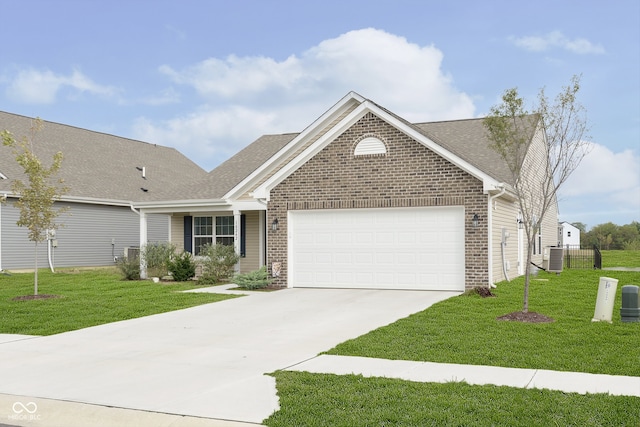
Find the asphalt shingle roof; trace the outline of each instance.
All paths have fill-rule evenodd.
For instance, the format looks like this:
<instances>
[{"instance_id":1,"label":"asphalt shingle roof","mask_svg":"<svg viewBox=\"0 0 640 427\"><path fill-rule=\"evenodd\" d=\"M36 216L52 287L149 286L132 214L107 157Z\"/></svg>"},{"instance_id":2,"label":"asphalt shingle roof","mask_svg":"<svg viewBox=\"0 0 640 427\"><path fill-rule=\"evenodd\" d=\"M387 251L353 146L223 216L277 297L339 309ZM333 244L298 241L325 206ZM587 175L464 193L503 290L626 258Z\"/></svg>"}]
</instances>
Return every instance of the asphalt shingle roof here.
<instances>
[{"instance_id":1,"label":"asphalt shingle roof","mask_svg":"<svg viewBox=\"0 0 640 427\"><path fill-rule=\"evenodd\" d=\"M214 169L206 176L183 187L176 188L168 195L170 200L220 199L229 191L252 173L299 134L296 133L265 135L259 138L232 157L227 160Z\"/></svg>"},{"instance_id":2,"label":"asphalt shingle roof","mask_svg":"<svg viewBox=\"0 0 640 427\"><path fill-rule=\"evenodd\" d=\"M43 130L36 138L35 152L43 160L51 159L55 152L62 151L64 155L63 165L59 177L63 178L70 189L69 196L130 201L136 202L178 200L219 199L251 174L296 137L300 133L289 133L262 136L213 170L207 173L175 149L45 121ZM495 151L491 149L482 118L421 123L413 124L381 107L396 118L498 181L512 184L510 173L505 163ZM25 179L9 148L0 145L0 173L9 179L0 179L0 191L10 191L11 178ZM17 139L29 134L33 119L0 111L0 129L9 129ZM145 167L146 179L141 176L140 167ZM535 124L533 116L530 123Z\"/></svg>"},{"instance_id":3,"label":"asphalt shingle roof","mask_svg":"<svg viewBox=\"0 0 640 427\"><path fill-rule=\"evenodd\" d=\"M93 199L127 201L149 201L166 199L168 195L174 193L174 189L207 176L206 172L175 149L56 123L44 121L42 130L35 135L33 149L43 163L50 163L54 154L59 151L63 153L64 159L57 177L64 179L65 183L69 188L68 196ZM10 192L12 179L26 180L22 169L17 163L11 148L0 144L0 173L9 179L0 179L0 192ZM32 118L4 112L0 112L0 130L9 130L17 140L30 136L33 123ZM146 179L142 177L142 172L136 168L145 168Z\"/></svg>"}]
</instances>

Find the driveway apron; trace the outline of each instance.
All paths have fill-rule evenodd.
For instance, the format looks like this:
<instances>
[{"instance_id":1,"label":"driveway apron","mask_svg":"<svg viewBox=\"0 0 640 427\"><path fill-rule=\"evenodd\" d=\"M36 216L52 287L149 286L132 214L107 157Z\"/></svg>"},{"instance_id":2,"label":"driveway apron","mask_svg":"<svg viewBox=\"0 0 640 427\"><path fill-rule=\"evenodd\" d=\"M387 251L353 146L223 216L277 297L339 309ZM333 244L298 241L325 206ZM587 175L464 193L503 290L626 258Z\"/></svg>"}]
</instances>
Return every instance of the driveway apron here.
<instances>
[{"instance_id":1,"label":"driveway apron","mask_svg":"<svg viewBox=\"0 0 640 427\"><path fill-rule=\"evenodd\" d=\"M279 408L274 379L265 374L300 363L344 341L424 309L437 302L459 294L453 292L315 289L286 289L275 292L257 292L247 296L177 311L99 326L46 337L34 337L0 343L0 393L23 396L29 396L173 414L259 423Z\"/></svg>"}]
</instances>

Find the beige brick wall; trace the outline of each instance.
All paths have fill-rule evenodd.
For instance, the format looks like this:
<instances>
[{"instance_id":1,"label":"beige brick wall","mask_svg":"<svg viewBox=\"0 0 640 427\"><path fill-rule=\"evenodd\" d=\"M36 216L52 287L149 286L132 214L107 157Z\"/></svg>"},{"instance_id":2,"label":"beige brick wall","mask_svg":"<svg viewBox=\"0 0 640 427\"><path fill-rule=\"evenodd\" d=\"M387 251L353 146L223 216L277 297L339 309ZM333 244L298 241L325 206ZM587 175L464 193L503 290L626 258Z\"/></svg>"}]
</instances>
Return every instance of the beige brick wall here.
<instances>
[{"instance_id":1,"label":"beige brick wall","mask_svg":"<svg viewBox=\"0 0 640 427\"><path fill-rule=\"evenodd\" d=\"M268 210L267 225L276 217L279 222L279 229L274 233L268 226L267 251L267 264L270 268L272 262L282 262L282 272L273 285L287 286L287 210L299 209L375 208L384 207L441 206L465 206L465 279L467 288L488 284L487 257L487 235L486 210L487 196L483 194L481 182L369 112L351 127L272 190ZM356 143L364 134L375 135L385 141L388 150L386 155L354 156L353 151ZM480 216L480 227L473 229L470 223L475 212Z\"/></svg>"}]
</instances>

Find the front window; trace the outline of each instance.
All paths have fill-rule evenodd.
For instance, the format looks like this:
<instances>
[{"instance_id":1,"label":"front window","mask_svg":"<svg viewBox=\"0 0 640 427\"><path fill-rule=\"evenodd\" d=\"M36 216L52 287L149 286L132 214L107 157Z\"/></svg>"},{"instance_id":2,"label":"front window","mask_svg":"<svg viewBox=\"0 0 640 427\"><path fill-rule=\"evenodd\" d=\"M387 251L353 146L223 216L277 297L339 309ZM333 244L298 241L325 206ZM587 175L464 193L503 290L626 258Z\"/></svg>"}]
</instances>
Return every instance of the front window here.
<instances>
[{"instance_id":1,"label":"front window","mask_svg":"<svg viewBox=\"0 0 640 427\"><path fill-rule=\"evenodd\" d=\"M213 244L213 217L194 217L194 255L199 255L202 247L207 244Z\"/></svg>"},{"instance_id":2,"label":"front window","mask_svg":"<svg viewBox=\"0 0 640 427\"><path fill-rule=\"evenodd\" d=\"M225 216L223 217L216 217L216 243L233 246L234 244L234 216Z\"/></svg>"},{"instance_id":3,"label":"front window","mask_svg":"<svg viewBox=\"0 0 640 427\"><path fill-rule=\"evenodd\" d=\"M194 255L199 255L204 245L216 243L233 246L234 244L234 216L222 216L216 217L208 216L206 217L194 217L193 221L194 251ZM215 228L214 225L214 217L215 219Z\"/></svg>"}]
</instances>

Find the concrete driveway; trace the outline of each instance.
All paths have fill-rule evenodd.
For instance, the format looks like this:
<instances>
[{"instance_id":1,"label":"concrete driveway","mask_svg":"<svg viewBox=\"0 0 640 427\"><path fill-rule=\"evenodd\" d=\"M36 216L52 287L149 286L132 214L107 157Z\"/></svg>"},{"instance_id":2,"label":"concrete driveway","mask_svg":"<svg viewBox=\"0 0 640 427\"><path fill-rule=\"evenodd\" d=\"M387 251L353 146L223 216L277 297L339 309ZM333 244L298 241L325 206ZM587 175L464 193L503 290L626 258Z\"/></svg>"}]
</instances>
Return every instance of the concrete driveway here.
<instances>
[{"instance_id":1,"label":"concrete driveway","mask_svg":"<svg viewBox=\"0 0 640 427\"><path fill-rule=\"evenodd\" d=\"M279 408L274 379L265 374L300 363L344 341L424 309L435 303L458 294L453 292L317 289L286 289L268 293L253 293L249 296L158 315L104 325L51 336L22 339L0 343L0 393L199 417L259 423Z\"/></svg>"}]
</instances>

